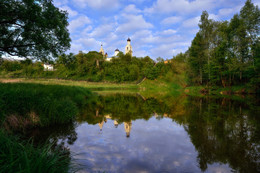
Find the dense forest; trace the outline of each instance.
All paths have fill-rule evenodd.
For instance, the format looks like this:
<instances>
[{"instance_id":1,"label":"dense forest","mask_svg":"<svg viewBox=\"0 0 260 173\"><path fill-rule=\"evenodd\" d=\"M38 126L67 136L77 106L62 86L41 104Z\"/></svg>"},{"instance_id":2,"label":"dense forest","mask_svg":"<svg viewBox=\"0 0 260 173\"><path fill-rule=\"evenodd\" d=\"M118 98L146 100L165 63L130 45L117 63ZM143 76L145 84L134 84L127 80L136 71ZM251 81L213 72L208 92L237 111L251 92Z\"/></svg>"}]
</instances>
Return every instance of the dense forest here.
<instances>
[{"instance_id":1,"label":"dense forest","mask_svg":"<svg viewBox=\"0 0 260 173\"><path fill-rule=\"evenodd\" d=\"M54 64L55 71L43 71L42 62L38 62L27 59L23 61L14 61L0 60L0 67L1 74L9 73L13 77L43 77L69 79L79 80L120 82L131 81L140 81L145 77L152 80L157 79L166 79L166 82L171 80L177 74L184 74L186 83L191 86L195 85L210 86L228 87L240 85L245 85L257 87L260 86L260 42L259 37L260 15L259 8L252 3L251 0L247 0L245 4L240 11L240 13L234 15L230 21L217 21L210 19L207 11L203 11L199 25L199 30L192 42L190 47L185 53L181 53L175 56L169 61L166 64L163 59L158 57L156 61L147 56L143 58L132 57L128 54L124 55L121 51L117 57L112 57L112 61L105 61L105 57L95 51L91 51L87 53L80 52L76 55L72 54L62 54L54 61L48 62Z\"/></svg>"},{"instance_id":2,"label":"dense forest","mask_svg":"<svg viewBox=\"0 0 260 173\"><path fill-rule=\"evenodd\" d=\"M187 63L189 67L188 78L192 84L203 85L207 84L210 85L216 85L226 87L226 86L239 85L249 83L259 86L260 82L259 73L260 75L260 42L259 38L260 12L258 6L254 6L251 0L247 0L243 8L241 9L239 14L235 14L230 21L215 21L211 19L206 11L202 13L199 25L200 29L193 40L189 49L186 53L187 59Z\"/></svg>"}]
</instances>

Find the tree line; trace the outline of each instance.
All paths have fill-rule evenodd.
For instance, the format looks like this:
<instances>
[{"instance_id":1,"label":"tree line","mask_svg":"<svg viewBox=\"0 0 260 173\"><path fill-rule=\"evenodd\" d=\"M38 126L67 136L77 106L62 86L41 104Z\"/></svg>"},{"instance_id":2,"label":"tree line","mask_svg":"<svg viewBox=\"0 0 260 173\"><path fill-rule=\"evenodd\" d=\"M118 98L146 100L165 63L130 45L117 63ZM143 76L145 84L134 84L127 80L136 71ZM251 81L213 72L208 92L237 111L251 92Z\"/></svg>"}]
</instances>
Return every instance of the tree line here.
<instances>
[{"instance_id":1,"label":"tree line","mask_svg":"<svg viewBox=\"0 0 260 173\"><path fill-rule=\"evenodd\" d=\"M258 6L254 6L251 0L247 0L245 4L240 11L240 13L234 15L230 21L217 21L209 19L209 15L206 10L202 13L199 25L199 29L188 50L185 54L186 62L188 66L188 78L190 84L200 85L219 86L226 87L236 85L252 84L256 86L260 84L260 80L259 76L260 72L260 42L259 38L260 12Z\"/></svg>"},{"instance_id":2,"label":"tree line","mask_svg":"<svg viewBox=\"0 0 260 173\"><path fill-rule=\"evenodd\" d=\"M49 62L54 65L55 71L44 71L43 64L42 62L33 62L32 60L28 59L21 61L10 61L6 60L1 63L0 68L0 72L5 73L10 73L14 77L44 77L80 80L95 81L93 82L104 81L118 82L135 81L141 80L145 78L153 80L157 78L173 71L173 67L171 63L164 64L163 59L158 59L157 63L148 56L144 57L132 57L128 54L124 55L121 51L117 57L112 57L110 61L106 61L106 59L102 54L95 51L91 51L87 53L80 52L75 55L71 53L69 54L63 54L59 56L55 61Z\"/></svg>"}]
</instances>

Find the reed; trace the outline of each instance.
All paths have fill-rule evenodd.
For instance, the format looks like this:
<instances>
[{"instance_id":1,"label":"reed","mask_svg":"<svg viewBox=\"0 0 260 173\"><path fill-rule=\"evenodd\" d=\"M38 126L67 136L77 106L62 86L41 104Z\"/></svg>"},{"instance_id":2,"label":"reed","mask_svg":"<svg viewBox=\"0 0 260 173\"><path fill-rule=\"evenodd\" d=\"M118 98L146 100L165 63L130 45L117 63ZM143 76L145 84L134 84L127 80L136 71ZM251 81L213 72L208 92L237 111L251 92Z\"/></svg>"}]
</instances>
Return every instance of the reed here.
<instances>
[{"instance_id":1,"label":"reed","mask_svg":"<svg viewBox=\"0 0 260 173\"><path fill-rule=\"evenodd\" d=\"M47 144L40 146L35 147L32 142L20 141L18 137L14 136L7 135L3 130L0 130L0 172L6 172L4 173L13 172L19 172L28 173L35 172L42 173L40 172L57 173L69 172L72 168L70 168L70 155L67 153L57 148L53 148L52 144Z\"/></svg>"},{"instance_id":2,"label":"reed","mask_svg":"<svg viewBox=\"0 0 260 173\"><path fill-rule=\"evenodd\" d=\"M49 125L66 123L73 120L79 113L82 107L83 107L96 97L90 90L80 87L71 86L51 85L32 84L14 83L0 83L0 119L5 127L14 127L22 128L26 126L47 126Z\"/></svg>"}]
</instances>

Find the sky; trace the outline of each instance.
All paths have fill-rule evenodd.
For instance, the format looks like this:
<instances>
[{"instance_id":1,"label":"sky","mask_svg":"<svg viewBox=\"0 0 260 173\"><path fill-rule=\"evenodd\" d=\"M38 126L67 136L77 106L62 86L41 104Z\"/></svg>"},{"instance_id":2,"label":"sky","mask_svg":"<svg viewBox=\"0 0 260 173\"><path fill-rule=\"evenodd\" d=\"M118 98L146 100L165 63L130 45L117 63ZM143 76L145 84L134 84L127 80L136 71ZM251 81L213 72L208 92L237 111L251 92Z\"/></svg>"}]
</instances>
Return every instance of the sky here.
<instances>
[{"instance_id":1,"label":"sky","mask_svg":"<svg viewBox=\"0 0 260 173\"><path fill-rule=\"evenodd\" d=\"M244 5L246 0L54 0L55 6L68 12L69 16L69 25L68 27L72 41L70 50L67 52L78 53L80 50L86 53L89 51L99 51L101 44L110 57L114 55L114 52L117 48L124 53L127 42L127 38L131 38L131 44L133 48L133 56L142 57L149 56L153 59L160 57L164 59L170 59L177 54L181 52L185 52L189 47L198 30L198 25L202 11L206 10L209 14L209 18L219 21L230 20L234 14L238 13ZM260 0L251 0L254 4L260 6Z\"/></svg>"}]
</instances>

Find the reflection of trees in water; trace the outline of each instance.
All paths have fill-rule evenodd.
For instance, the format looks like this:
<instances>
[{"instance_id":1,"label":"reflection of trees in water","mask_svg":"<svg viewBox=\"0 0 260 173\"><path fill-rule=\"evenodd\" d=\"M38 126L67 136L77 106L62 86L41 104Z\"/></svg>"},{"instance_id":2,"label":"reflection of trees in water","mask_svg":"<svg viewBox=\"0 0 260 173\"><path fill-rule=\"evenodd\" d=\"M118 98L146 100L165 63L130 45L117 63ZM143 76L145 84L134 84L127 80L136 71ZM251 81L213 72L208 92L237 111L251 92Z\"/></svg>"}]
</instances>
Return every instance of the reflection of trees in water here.
<instances>
[{"instance_id":1,"label":"reflection of trees in water","mask_svg":"<svg viewBox=\"0 0 260 173\"><path fill-rule=\"evenodd\" d=\"M90 109L86 110L79 120L84 122L85 120L90 124L102 123L108 114L111 119L116 120L116 125L121 124L124 122L130 122L137 119L143 119L147 120L154 116L158 119L165 117L169 117L179 124L182 124L190 136L192 142L198 152L198 162L202 171L206 170L208 164L212 164L217 162L226 164L227 162L232 169L241 172L255 172L259 171L259 133L260 135L259 119L256 112L254 112L255 106L250 103L244 104L244 102L236 101L225 98L220 99L206 98L199 98L183 96L177 98L169 97L160 99L150 98L144 100L140 97L131 95L113 95L104 97L100 96L97 104Z\"/></svg>"},{"instance_id":2,"label":"reflection of trees in water","mask_svg":"<svg viewBox=\"0 0 260 173\"><path fill-rule=\"evenodd\" d=\"M54 151L58 151L61 154L65 156L70 160L71 160L71 153L68 144L72 146L77 139L77 134L75 130L77 123L73 122L70 123L65 124L61 124L53 126L38 128L31 129L23 135L23 138L30 138L33 140L33 144L36 145L51 144L52 148L50 148ZM72 170L74 166L71 162Z\"/></svg>"},{"instance_id":3,"label":"reflection of trees in water","mask_svg":"<svg viewBox=\"0 0 260 173\"><path fill-rule=\"evenodd\" d=\"M189 101L187 106L189 110L186 129L190 136L192 142L198 152L198 160L201 170L204 171L207 169L207 164L212 164L216 162L227 163L235 170L241 172L256 172L260 171L260 156L259 152L260 148L259 137L259 118L253 112L248 109L248 106L243 103L223 98L224 99L213 99L191 98Z\"/></svg>"},{"instance_id":4,"label":"reflection of trees in water","mask_svg":"<svg viewBox=\"0 0 260 173\"><path fill-rule=\"evenodd\" d=\"M116 94L118 95L106 96L107 97L100 96L98 101L96 102L99 103L91 107L89 107L83 111L82 115L78 118L79 122L83 122L85 121L90 124L94 124L101 123L103 120L105 115L110 115L112 120L117 120L117 123L120 124L124 122L128 122L132 120L141 119L149 120L154 114L155 112L160 115L162 115L166 112L170 113L169 112L169 108L162 102L159 102L159 101L153 98L151 98L144 100L140 97L139 97L132 95L124 95Z\"/></svg>"},{"instance_id":5,"label":"reflection of trees in water","mask_svg":"<svg viewBox=\"0 0 260 173\"><path fill-rule=\"evenodd\" d=\"M35 144L50 143L54 145L54 147L58 147L61 148L66 149L65 145L67 144L72 145L77 139L77 134L75 130L77 123L73 122L65 124L61 125L58 125L41 128L36 128L29 131L26 135L27 136L33 139L33 140Z\"/></svg>"},{"instance_id":6,"label":"reflection of trees in water","mask_svg":"<svg viewBox=\"0 0 260 173\"><path fill-rule=\"evenodd\" d=\"M158 99L152 98L143 99L142 97L131 95L118 95L99 96L97 100L91 102L83 109L81 114L78 118L78 123L85 122L89 124L98 124L102 125L108 119L114 120L115 128L119 124L123 124L126 132L126 136L130 136L132 121L138 119L143 119L147 120L154 116L158 119L165 117L170 117L174 121L184 126L190 137L191 141L195 147L198 153L198 162L202 171L207 169L208 164L219 163L229 164L231 168L239 172L257 172L260 168L259 161L260 155L259 153L260 147L259 143L260 139L260 119L257 115L256 106L251 104L232 100L224 98L220 99L206 98L201 98L182 96L177 98L171 97L167 97ZM59 143L62 147L66 144L73 144L77 138L75 130L76 124L72 123L62 126L56 126L52 128L38 129L34 130L31 135L35 141L43 141L49 139L53 142Z\"/></svg>"}]
</instances>

